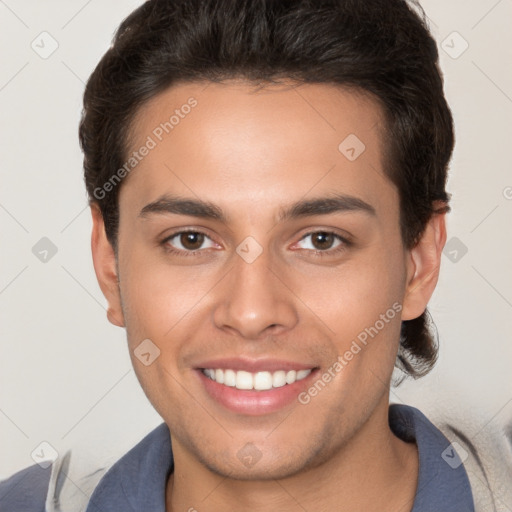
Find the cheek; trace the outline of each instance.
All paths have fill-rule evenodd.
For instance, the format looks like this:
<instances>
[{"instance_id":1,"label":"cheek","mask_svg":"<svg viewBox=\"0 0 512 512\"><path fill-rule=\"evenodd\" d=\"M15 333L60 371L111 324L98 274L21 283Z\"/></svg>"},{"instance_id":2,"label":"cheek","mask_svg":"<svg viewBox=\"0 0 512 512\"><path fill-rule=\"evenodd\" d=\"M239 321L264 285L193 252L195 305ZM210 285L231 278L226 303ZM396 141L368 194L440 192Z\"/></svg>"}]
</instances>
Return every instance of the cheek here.
<instances>
[{"instance_id":1,"label":"cheek","mask_svg":"<svg viewBox=\"0 0 512 512\"><path fill-rule=\"evenodd\" d=\"M336 376L334 385L328 385L332 392L331 403L338 403L348 407L365 402L370 397L378 397L384 390L393 370L400 337L401 314L405 279L404 275L403 256L397 253L386 252L385 247L376 245L373 249L367 251L365 255L337 268L325 269L309 276L298 293L313 312L317 322L330 328L331 353L335 354L329 372ZM326 374L326 379L332 378Z\"/></svg>"},{"instance_id":2,"label":"cheek","mask_svg":"<svg viewBox=\"0 0 512 512\"><path fill-rule=\"evenodd\" d=\"M395 332L399 326L398 306L392 307L395 303L401 306L405 287L405 271L400 255L386 253L384 248L375 246L373 250L369 251L359 257L355 257L340 266L331 268L313 267L296 279L291 287L314 314L318 322L322 322L329 327L335 338L344 343L354 338L366 328L374 325L382 315L392 308L386 318L386 326L393 325Z\"/></svg>"},{"instance_id":3,"label":"cheek","mask_svg":"<svg viewBox=\"0 0 512 512\"><path fill-rule=\"evenodd\" d=\"M307 322L317 322L322 330L327 326L340 346L338 351L366 328L371 327L395 302L402 303L404 287L404 268L400 253L387 251L383 244L375 244L337 266L328 266L294 263L281 268L281 276L292 292L286 300L297 309L298 314ZM167 264L161 255L155 255L156 251L144 251L135 244L123 251L124 257L120 262L121 282L121 292L127 330L133 343L146 338L164 340L181 330L185 324L207 321L207 309L223 301L214 285L224 273L216 267L205 264L194 266L179 266ZM223 293L231 293L228 288Z\"/></svg>"},{"instance_id":4,"label":"cheek","mask_svg":"<svg viewBox=\"0 0 512 512\"><path fill-rule=\"evenodd\" d=\"M157 411L165 417L168 413L167 408L170 402L174 404L174 409L185 415L186 411L182 410L180 404L188 402L180 385L184 377L180 370L180 356L185 349L193 329L202 298L207 291L196 285L197 281L195 277L164 264L160 261L156 262L150 253L133 248L120 264L121 292L128 344L133 367L140 384L149 400Z\"/></svg>"},{"instance_id":5,"label":"cheek","mask_svg":"<svg viewBox=\"0 0 512 512\"><path fill-rule=\"evenodd\" d=\"M164 339L182 319L194 314L204 296L210 287L206 278L189 267L179 267L167 265L164 261L147 252L134 249L124 260L121 270L121 291L127 329L129 333L151 338Z\"/></svg>"}]
</instances>

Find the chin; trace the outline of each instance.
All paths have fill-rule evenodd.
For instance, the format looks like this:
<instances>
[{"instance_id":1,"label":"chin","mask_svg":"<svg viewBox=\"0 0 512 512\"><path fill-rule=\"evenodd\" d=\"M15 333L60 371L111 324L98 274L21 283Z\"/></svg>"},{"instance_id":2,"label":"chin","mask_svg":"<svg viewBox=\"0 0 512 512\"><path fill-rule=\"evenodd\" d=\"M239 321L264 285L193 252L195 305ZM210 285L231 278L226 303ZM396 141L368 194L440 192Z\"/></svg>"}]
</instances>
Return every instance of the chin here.
<instances>
[{"instance_id":1,"label":"chin","mask_svg":"<svg viewBox=\"0 0 512 512\"><path fill-rule=\"evenodd\" d=\"M268 481L289 478L321 464L327 457L322 455L322 446L314 450L310 447L295 447L295 449L288 449L286 457L282 452L271 447L267 447L260 450L252 443L246 443L236 452L228 450L221 454L216 454L212 457L197 453L199 461L213 473L223 477L241 481Z\"/></svg>"}]
</instances>

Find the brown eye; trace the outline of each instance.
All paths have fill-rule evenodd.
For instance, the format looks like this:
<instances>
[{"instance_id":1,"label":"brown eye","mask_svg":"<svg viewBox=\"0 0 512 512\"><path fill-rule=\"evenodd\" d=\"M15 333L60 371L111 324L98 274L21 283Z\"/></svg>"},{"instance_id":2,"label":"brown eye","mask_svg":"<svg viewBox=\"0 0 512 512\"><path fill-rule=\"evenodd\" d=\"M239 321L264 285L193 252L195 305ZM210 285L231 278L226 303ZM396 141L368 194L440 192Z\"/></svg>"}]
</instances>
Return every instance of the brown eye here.
<instances>
[{"instance_id":1,"label":"brown eye","mask_svg":"<svg viewBox=\"0 0 512 512\"><path fill-rule=\"evenodd\" d=\"M205 236L204 234L196 232L185 232L180 234L180 242L183 247L188 250L195 250L200 249L204 242Z\"/></svg>"},{"instance_id":2,"label":"brown eye","mask_svg":"<svg viewBox=\"0 0 512 512\"><path fill-rule=\"evenodd\" d=\"M198 254L202 253L205 249L211 249L215 247L215 244L208 235L198 231L183 231L175 233L164 240L162 243L170 252L174 252L176 254L187 255Z\"/></svg>"},{"instance_id":3,"label":"brown eye","mask_svg":"<svg viewBox=\"0 0 512 512\"><path fill-rule=\"evenodd\" d=\"M334 234L326 232L312 233L312 244L316 250L326 250L330 249L333 245L335 238Z\"/></svg>"},{"instance_id":4,"label":"brown eye","mask_svg":"<svg viewBox=\"0 0 512 512\"><path fill-rule=\"evenodd\" d=\"M312 254L316 256L331 255L347 249L351 244L348 240L334 232L324 231L314 231L316 232L311 232L306 235L299 241L300 249L311 251Z\"/></svg>"}]
</instances>

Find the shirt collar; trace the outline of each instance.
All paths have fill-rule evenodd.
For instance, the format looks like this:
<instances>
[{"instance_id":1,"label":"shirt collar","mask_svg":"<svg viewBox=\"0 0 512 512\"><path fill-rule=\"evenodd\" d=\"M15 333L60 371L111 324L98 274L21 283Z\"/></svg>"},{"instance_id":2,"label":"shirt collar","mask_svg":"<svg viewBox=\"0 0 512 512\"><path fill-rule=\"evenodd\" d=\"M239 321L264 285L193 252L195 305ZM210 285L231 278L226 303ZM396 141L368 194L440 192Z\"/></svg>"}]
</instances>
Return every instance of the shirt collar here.
<instances>
[{"instance_id":1,"label":"shirt collar","mask_svg":"<svg viewBox=\"0 0 512 512\"><path fill-rule=\"evenodd\" d=\"M469 480L465 469L459 456L443 433L420 411L414 407L398 404L392 404L389 409L389 422L391 430L402 440L410 442L416 441L419 455L419 470L417 488L412 512L421 512L429 510L449 510L453 512L474 512L474 504Z\"/></svg>"},{"instance_id":2,"label":"shirt collar","mask_svg":"<svg viewBox=\"0 0 512 512\"><path fill-rule=\"evenodd\" d=\"M165 493L168 477L173 469L173 457L169 430L167 424L163 423L152 431L140 442L113 465L101 480L92 495L86 512L119 512L119 510L136 512L150 510L154 512L165 512Z\"/></svg>"},{"instance_id":3,"label":"shirt collar","mask_svg":"<svg viewBox=\"0 0 512 512\"><path fill-rule=\"evenodd\" d=\"M423 512L427 510L449 510L453 512L474 512L474 505L469 481L463 465L447 439L418 409L406 405L392 404L389 409L389 423L392 430L397 436L405 441L417 443L419 455L419 466L418 485L412 512ZM117 512L121 510L165 512L165 494L168 477L173 469L173 458L169 430L166 424L162 423L111 467L99 483L92 495L86 512Z\"/></svg>"}]
</instances>

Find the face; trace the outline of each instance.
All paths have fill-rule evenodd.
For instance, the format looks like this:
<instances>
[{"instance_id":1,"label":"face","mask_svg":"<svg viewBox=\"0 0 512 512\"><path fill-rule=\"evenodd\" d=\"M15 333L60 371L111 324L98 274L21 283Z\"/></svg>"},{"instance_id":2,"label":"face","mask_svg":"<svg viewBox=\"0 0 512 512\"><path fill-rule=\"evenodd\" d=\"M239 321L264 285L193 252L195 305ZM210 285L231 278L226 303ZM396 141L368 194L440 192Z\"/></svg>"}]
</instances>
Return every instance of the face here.
<instances>
[{"instance_id":1,"label":"face","mask_svg":"<svg viewBox=\"0 0 512 512\"><path fill-rule=\"evenodd\" d=\"M397 352L401 320L418 316L414 287L421 257L404 249L400 235L398 190L385 175L381 137L383 118L379 104L368 96L329 85L269 86L259 90L239 80L219 84L182 84L171 88L144 105L134 123L129 152L138 151L137 163L121 187L119 201L118 259L108 285L105 269L114 257L99 240L94 258L101 285L109 301L110 320L125 327L135 372L149 400L170 427L174 452L202 464L216 473L243 479L283 478L324 462L362 432L382 429L387 419L389 383ZM99 219L95 219L96 241L101 239Z\"/></svg>"}]
</instances>

